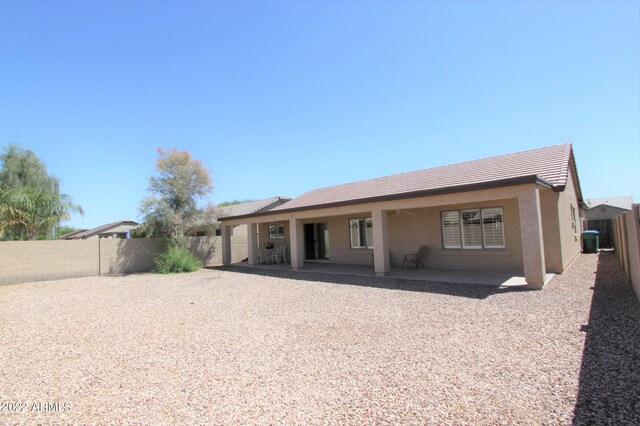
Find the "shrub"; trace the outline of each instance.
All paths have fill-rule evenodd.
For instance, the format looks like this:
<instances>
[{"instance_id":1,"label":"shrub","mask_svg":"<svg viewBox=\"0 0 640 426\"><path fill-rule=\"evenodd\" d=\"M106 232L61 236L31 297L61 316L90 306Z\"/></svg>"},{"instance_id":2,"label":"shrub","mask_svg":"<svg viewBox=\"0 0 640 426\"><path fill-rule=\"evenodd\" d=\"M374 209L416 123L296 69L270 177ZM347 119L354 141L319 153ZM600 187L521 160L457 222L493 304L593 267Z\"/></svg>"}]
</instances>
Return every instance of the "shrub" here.
<instances>
[{"instance_id":1,"label":"shrub","mask_svg":"<svg viewBox=\"0 0 640 426\"><path fill-rule=\"evenodd\" d=\"M163 274L187 272L194 272L201 268L201 263L199 259L193 255L186 249L169 245L167 250L154 256L154 259L156 266L155 272Z\"/></svg>"}]
</instances>

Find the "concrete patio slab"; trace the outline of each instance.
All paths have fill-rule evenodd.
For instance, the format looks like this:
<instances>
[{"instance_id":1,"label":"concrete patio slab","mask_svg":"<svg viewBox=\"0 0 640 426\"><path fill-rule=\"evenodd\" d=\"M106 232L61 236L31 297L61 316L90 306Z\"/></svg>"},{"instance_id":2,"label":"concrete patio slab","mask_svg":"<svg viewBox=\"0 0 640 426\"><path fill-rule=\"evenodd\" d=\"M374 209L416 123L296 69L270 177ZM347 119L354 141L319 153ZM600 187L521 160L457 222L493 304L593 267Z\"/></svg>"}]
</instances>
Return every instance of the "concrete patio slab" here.
<instances>
[{"instance_id":1,"label":"concrete patio slab","mask_svg":"<svg viewBox=\"0 0 640 426\"><path fill-rule=\"evenodd\" d=\"M526 287L526 283L523 270L519 269L492 269L470 268L461 269L445 268L405 268L393 267L387 277L409 280L459 284L472 284L505 287ZM307 272L372 277L376 277L373 265L342 264L327 262L307 262L299 272L303 273ZM291 271L290 263L250 265L244 261L231 265L249 268L254 268L262 270L283 271ZM546 274L545 286L554 279L555 274Z\"/></svg>"}]
</instances>

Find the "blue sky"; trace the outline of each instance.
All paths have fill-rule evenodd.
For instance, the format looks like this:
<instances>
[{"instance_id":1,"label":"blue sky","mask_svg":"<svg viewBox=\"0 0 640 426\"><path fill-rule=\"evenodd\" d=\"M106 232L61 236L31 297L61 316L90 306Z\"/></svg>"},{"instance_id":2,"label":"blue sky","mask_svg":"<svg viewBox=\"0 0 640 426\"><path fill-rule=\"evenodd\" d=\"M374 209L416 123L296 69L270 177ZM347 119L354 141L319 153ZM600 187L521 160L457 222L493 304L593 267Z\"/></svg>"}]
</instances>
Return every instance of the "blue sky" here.
<instances>
[{"instance_id":1,"label":"blue sky","mask_svg":"<svg viewBox=\"0 0 640 426\"><path fill-rule=\"evenodd\" d=\"M186 149L210 169L215 188L211 202L282 195L296 196L315 188L568 142L573 142L583 192L587 198L628 195L640 202L640 3L635 1L514 1L455 1L451 2L331 1L0 1L0 145L19 143L35 152L62 182L62 189L86 209L84 217L74 216L68 224L89 228L121 219L137 219L139 201L147 194L147 178L153 174L157 147Z\"/></svg>"}]
</instances>

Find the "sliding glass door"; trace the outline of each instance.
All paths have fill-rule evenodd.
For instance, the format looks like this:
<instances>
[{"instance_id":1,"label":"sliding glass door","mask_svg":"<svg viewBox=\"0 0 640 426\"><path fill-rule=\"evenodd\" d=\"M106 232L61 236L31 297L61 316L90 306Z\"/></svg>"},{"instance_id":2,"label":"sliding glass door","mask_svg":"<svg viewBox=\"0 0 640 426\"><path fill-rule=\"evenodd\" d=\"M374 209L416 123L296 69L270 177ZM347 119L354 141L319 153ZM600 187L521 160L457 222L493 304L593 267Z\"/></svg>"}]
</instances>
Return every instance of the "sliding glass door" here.
<instances>
[{"instance_id":1,"label":"sliding glass door","mask_svg":"<svg viewBox=\"0 0 640 426\"><path fill-rule=\"evenodd\" d=\"M304 225L305 257L306 260L329 259L330 255L329 236L329 230L326 223L309 223Z\"/></svg>"}]
</instances>

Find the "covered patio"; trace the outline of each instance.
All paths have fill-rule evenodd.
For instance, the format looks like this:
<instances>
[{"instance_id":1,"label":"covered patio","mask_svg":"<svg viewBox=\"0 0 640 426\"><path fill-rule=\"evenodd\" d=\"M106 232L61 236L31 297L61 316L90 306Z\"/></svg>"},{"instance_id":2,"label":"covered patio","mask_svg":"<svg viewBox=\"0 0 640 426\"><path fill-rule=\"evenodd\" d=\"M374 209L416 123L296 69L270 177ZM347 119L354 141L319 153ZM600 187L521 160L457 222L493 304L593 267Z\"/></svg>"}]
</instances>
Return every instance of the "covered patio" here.
<instances>
[{"instance_id":1,"label":"covered patio","mask_svg":"<svg viewBox=\"0 0 640 426\"><path fill-rule=\"evenodd\" d=\"M458 284L469 284L502 287L518 287L527 288L527 283L522 269L456 268L413 268L391 267L385 278L398 279L435 283ZM370 265L335 263L331 262L305 262L304 267L296 270L300 273L318 273L334 275L346 275L368 277L376 277L374 267ZM246 270L267 271L291 271L291 263L279 263L251 265L247 262L240 262L229 265L229 266L242 268ZM548 273L545 279L545 285L552 281L556 275Z\"/></svg>"},{"instance_id":2,"label":"covered patio","mask_svg":"<svg viewBox=\"0 0 640 426\"><path fill-rule=\"evenodd\" d=\"M518 179L510 185L487 188L474 192L466 191L455 193L386 201L289 212L281 210L291 202L264 214L222 219L222 232L223 264L231 264L229 254L231 227L238 225L247 225L248 259L244 266L368 276L389 277L423 281L494 285L524 285L539 289L550 281L545 262L540 199L553 193L544 184L532 177L523 180ZM496 206L500 206L500 227L506 222L502 248L470 250L444 248L442 240L441 212L445 210L466 211L471 208L478 212ZM314 228L323 224L330 243L330 256L323 260L311 253L307 226ZM414 252L421 245L429 246L428 269L413 270L401 268L403 254ZM266 240L274 243L275 249L286 245L286 263L263 264L264 254L263 245ZM355 249L350 227L354 221L361 222L360 239L355 238L356 243L366 241ZM282 238L272 238L280 234L282 230Z\"/></svg>"},{"instance_id":3,"label":"covered patio","mask_svg":"<svg viewBox=\"0 0 640 426\"><path fill-rule=\"evenodd\" d=\"M570 144L566 144L497 157L313 190L269 211L221 218L222 253L223 265L230 265L230 237L235 226L246 224L248 249L247 264L256 268L286 268L294 271L319 269L328 273L413 279L424 281L504 285L526 285L533 289L542 289L555 273L562 273L580 251L578 209L582 198ZM403 269L407 256L423 251L424 270ZM264 260L280 262L279 250L284 250L286 265L263 265Z\"/></svg>"}]
</instances>

